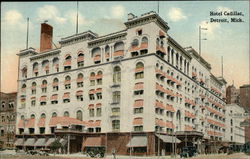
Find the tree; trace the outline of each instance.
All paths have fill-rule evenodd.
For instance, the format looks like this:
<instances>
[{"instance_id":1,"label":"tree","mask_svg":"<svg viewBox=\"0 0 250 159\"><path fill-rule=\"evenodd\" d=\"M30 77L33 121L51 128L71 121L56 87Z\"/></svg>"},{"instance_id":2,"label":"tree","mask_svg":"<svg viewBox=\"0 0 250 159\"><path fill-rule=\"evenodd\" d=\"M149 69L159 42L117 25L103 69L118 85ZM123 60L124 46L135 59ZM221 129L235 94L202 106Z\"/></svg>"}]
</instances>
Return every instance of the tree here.
<instances>
[{"instance_id":1,"label":"tree","mask_svg":"<svg viewBox=\"0 0 250 159\"><path fill-rule=\"evenodd\" d=\"M55 152L60 148L62 147L62 144L58 141L60 140L55 140L52 144L51 142L51 146L50 144L51 149L54 153L54 157L55 156Z\"/></svg>"}]
</instances>

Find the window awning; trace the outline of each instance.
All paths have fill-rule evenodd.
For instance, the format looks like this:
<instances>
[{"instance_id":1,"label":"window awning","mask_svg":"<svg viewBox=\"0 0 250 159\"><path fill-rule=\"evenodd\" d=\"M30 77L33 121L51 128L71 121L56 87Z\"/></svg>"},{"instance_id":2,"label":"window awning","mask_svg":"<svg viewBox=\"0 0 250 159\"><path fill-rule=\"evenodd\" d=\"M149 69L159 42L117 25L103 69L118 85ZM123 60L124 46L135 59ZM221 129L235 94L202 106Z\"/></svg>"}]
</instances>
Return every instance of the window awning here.
<instances>
[{"instance_id":1,"label":"window awning","mask_svg":"<svg viewBox=\"0 0 250 159\"><path fill-rule=\"evenodd\" d=\"M54 101L58 99L58 95L57 94L53 94L55 95L52 95L50 99L52 100L50 101Z\"/></svg>"},{"instance_id":2,"label":"window awning","mask_svg":"<svg viewBox=\"0 0 250 159\"><path fill-rule=\"evenodd\" d=\"M84 126L87 124L85 122L74 118L68 117L52 117L50 120L49 125L50 127L54 127L58 125L56 124L60 124L62 126L79 125Z\"/></svg>"},{"instance_id":3,"label":"window awning","mask_svg":"<svg viewBox=\"0 0 250 159\"><path fill-rule=\"evenodd\" d=\"M89 138L85 138L87 139L83 141L83 146L86 147L98 147L106 145L102 142L102 138L100 137L87 137Z\"/></svg>"},{"instance_id":4,"label":"window awning","mask_svg":"<svg viewBox=\"0 0 250 159\"><path fill-rule=\"evenodd\" d=\"M139 67L141 68L136 68L135 71L135 73L143 72L144 71L144 67Z\"/></svg>"},{"instance_id":5,"label":"window awning","mask_svg":"<svg viewBox=\"0 0 250 159\"><path fill-rule=\"evenodd\" d=\"M69 99L70 97L70 93L64 93L63 97L61 98L65 99Z\"/></svg>"},{"instance_id":6,"label":"window awning","mask_svg":"<svg viewBox=\"0 0 250 159\"><path fill-rule=\"evenodd\" d=\"M127 147L147 147L147 136L133 136L132 138L127 145Z\"/></svg>"},{"instance_id":7,"label":"window awning","mask_svg":"<svg viewBox=\"0 0 250 159\"><path fill-rule=\"evenodd\" d=\"M14 145L17 146L23 146L23 142L24 142L23 138L19 138L15 141Z\"/></svg>"},{"instance_id":8,"label":"window awning","mask_svg":"<svg viewBox=\"0 0 250 159\"><path fill-rule=\"evenodd\" d=\"M35 142L34 146L39 147L45 146L46 143L45 138L40 138Z\"/></svg>"},{"instance_id":9,"label":"window awning","mask_svg":"<svg viewBox=\"0 0 250 159\"><path fill-rule=\"evenodd\" d=\"M71 62L72 61L68 60L66 61L65 61L63 65L66 66L71 66Z\"/></svg>"},{"instance_id":10,"label":"window awning","mask_svg":"<svg viewBox=\"0 0 250 159\"><path fill-rule=\"evenodd\" d=\"M124 50L119 50L121 51L115 51L113 54L114 57L119 56L123 56L124 54Z\"/></svg>"},{"instance_id":11,"label":"window awning","mask_svg":"<svg viewBox=\"0 0 250 159\"><path fill-rule=\"evenodd\" d=\"M134 118L133 123L133 125L143 125L143 119L141 118Z\"/></svg>"},{"instance_id":12,"label":"window awning","mask_svg":"<svg viewBox=\"0 0 250 159\"><path fill-rule=\"evenodd\" d=\"M55 140L55 138L49 138L45 145L46 146L50 146Z\"/></svg>"},{"instance_id":13,"label":"window awning","mask_svg":"<svg viewBox=\"0 0 250 159\"><path fill-rule=\"evenodd\" d=\"M58 86L58 82L54 82L53 81L52 86Z\"/></svg>"},{"instance_id":14,"label":"window awning","mask_svg":"<svg viewBox=\"0 0 250 159\"><path fill-rule=\"evenodd\" d=\"M61 146L65 146L66 145L68 141L66 139L62 138L58 141L63 145Z\"/></svg>"},{"instance_id":15,"label":"window awning","mask_svg":"<svg viewBox=\"0 0 250 159\"><path fill-rule=\"evenodd\" d=\"M46 102L47 98L46 96L41 96L40 98L40 102Z\"/></svg>"},{"instance_id":16,"label":"window awning","mask_svg":"<svg viewBox=\"0 0 250 159\"><path fill-rule=\"evenodd\" d=\"M76 79L77 83L83 82L83 77L79 77L78 79L77 77L77 81Z\"/></svg>"},{"instance_id":17,"label":"window awning","mask_svg":"<svg viewBox=\"0 0 250 159\"><path fill-rule=\"evenodd\" d=\"M46 118L40 118L38 123L37 124L38 127L45 127L45 122Z\"/></svg>"},{"instance_id":18,"label":"window awning","mask_svg":"<svg viewBox=\"0 0 250 159\"><path fill-rule=\"evenodd\" d=\"M160 138L162 140L164 141L162 142L169 143L173 143L171 142L176 143L181 143L181 141L177 138L173 136L163 135L156 134L156 136Z\"/></svg>"},{"instance_id":19,"label":"window awning","mask_svg":"<svg viewBox=\"0 0 250 159\"><path fill-rule=\"evenodd\" d=\"M134 87L134 90L143 90L143 83L142 82L140 83L136 83Z\"/></svg>"},{"instance_id":20,"label":"window awning","mask_svg":"<svg viewBox=\"0 0 250 159\"><path fill-rule=\"evenodd\" d=\"M78 96L83 95L83 91L81 90L80 90L76 92L76 96Z\"/></svg>"},{"instance_id":21,"label":"window awning","mask_svg":"<svg viewBox=\"0 0 250 159\"><path fill-rule=\"evenodd\" d=\"M101 93L102 92L102 88L97 88L95 92L96 93Z\"/></svg>"},{"instance_id":22,"label":"window awning","mask_svg":"<svg viewBox=\"0 0 250 159\"><path fill-rule=\"evenodd\" d=\"M25 127L28 128L34 128L35 126L35 119L30 118L30 120L29 118L26 125L25 123Z\"/></svg>"},{"instance_id":23,"label":"window awning","mask_svg":"<svg viewBox=\"0 0 250 159\"><path fill-rule=\"evenodd\" d=\"M84 56L78 56L77 61L77 62L81 62L84 61Z\"/></svg>"},{"instance_id":24,"label":"window awning","mask_svg":"<svg viewBox=\"0 0 250 159\"><path fill-rule=\"evenodd\" d=\"M99 108L103 105L101 103L97 103L96 106L96 108Z\"/></svg>"},{"instance_id":25,"label":"window awning","mask_svg":"<svg viewBox=\"0 0 250 159\"><path fill-rule=\"evenodd\" d=\"M35 138L29 138L25 141L24 146L34 146L35 140Z\"/></svg>"},{"instance_id":26,"label":"window awning","mask_svg":"<svg viewBox=\"0 0 250 159\"><path fill-rule=\"evenodd\" d=\"M140 100L136 100L134 103L134 107L136 108L141 107L143 107L143 99L138 99Z\"/></svg>"}]
</instances>

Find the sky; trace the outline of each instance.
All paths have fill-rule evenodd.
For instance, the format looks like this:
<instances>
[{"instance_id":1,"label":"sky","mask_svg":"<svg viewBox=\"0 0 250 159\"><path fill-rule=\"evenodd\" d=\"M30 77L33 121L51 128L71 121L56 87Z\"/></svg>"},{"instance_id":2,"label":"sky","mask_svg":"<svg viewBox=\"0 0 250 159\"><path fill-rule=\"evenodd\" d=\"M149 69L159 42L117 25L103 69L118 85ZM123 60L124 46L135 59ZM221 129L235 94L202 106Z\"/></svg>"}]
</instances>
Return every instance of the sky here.
<instances>
[{"instance_id":1,"label":"sky","mask_svg":"<svg viewBox=\"0 0 250 159\"><path fill-rule=\"evenodd\" d=\"M211 72L216 76L221 76L221 58L223 55L224 67L224 77L230 86L233 82L236 87L249 83L249 24L249 1L179 1L159 1L159 14L168 24L170 28L168 34L184 47L191 46L198 51L198 29L200 25L208 30L203 30L201 36L208 40L202 40L202 47L201 55L211 64L212 68ZM39 50L40 38L40 24L46 20L53 26L53 42L58 46L58 41L62 38L75 34L76 30L76 10L77 2L72 1L68 2L50 2L1 2L1 91L6 92L10 92L17 91L17 80L18 58L16 55L19 51L26 48L26 42L27 16L30 20L29 27L29 46ZM157 11L158 2L152 1L125 1L121 2L117 1L108 1L104 2L92 1L79 2L79 33L89 30L93 31L99 35L103 35L125 29L124 22L127 22L127 13L132 13L137 16L150 11ZM239 16L245 22L239 23L214 23L210 22L210 18L231 18L227 16L220 16L214 17L210 16L210 11L225 12L235 11L242 12L244 16Z\"/></svg>"}]
</instances>

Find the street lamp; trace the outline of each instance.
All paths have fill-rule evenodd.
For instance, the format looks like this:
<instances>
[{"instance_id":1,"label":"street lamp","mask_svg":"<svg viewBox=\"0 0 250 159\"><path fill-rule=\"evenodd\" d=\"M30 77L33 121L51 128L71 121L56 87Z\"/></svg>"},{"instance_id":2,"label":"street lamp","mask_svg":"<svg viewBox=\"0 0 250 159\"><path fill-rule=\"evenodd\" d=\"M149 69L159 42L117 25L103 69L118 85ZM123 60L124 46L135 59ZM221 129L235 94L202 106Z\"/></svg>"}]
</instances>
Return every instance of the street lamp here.
<instances>
[{"instance_id":1,"label":"street lamp","mask_svg":"<svg viewBox=\"0 0 250 159\"><path fill-rule=\"evenodd\" d=\"M201 40L208 40L206 38L202 39L201 38L201 30L209 30L206 28L202 28L200 25L199 28L199 54L201 57Z\"/></svg>"}]
</instances>

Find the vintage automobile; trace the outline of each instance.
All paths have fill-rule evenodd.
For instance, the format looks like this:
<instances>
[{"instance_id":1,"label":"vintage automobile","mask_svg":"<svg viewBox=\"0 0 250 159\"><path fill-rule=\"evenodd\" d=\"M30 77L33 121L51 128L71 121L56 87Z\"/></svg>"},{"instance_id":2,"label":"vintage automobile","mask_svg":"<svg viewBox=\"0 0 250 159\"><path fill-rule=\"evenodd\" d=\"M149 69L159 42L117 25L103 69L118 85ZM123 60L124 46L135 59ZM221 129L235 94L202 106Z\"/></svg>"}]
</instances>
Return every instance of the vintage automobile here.
<instances>
[{"instance_id":1,"label":"vintage automobile","mask_svg":"<svg viewBox=\"0 0 250 159\"><path fill-rule=\"evenodd\" d=\"M180 155L181 159L183 157L187 158L188 157L192 157L197 155L198 154L197 151L196 147L192 146L186 146L188 147L183 147L181 150Z\"/></svg>"}]
</instances>

